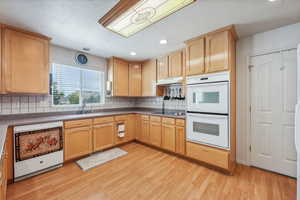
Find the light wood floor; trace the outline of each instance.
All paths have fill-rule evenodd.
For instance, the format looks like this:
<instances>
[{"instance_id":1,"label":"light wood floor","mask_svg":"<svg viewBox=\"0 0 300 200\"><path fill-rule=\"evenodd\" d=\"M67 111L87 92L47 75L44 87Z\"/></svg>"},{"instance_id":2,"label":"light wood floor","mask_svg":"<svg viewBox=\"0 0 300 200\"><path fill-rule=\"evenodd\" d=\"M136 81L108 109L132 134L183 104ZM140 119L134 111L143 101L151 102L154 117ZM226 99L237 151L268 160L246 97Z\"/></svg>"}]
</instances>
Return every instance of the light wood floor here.
<instances>
[{"instance_id":1,"label":"light wood floor","mask_svg":"<svg viewBox=\"0 0 300 200\"><path fill-rule=\"evenodd\" d=\"M8 186L8 199L37 200L63 199L77 200L81 199L88 200L132 200L167 199L174 200L178 199L229 200L241 200L245 199L266 200L278 200L282 199L291 200L296 199L296 180L294 179L261 170L240 165L238 166L234 176L229 176L196 164L136 143L130 143L121 148L129 152L127 155L86 172L81 171L79 167L73 163L68 164L61 168Z\"/></svg>"}]
</instances>

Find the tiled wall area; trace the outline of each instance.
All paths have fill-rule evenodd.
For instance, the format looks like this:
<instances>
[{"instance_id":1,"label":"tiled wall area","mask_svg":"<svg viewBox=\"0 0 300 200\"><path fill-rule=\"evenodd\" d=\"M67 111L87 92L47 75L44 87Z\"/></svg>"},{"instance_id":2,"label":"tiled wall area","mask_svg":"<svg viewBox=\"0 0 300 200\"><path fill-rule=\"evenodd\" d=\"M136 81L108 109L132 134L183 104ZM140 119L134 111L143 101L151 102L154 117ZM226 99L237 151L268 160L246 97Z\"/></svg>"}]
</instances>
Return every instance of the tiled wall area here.
<instances>
[{"instance_id":1,"label":"tiled wall area","mask_svg":"<svg viewBox=\"0 0 300 200\"><path fill-rule=\"evenodd\" d=\"M82 108L79 106L52 106L52 100L51 96L28 96L2 95L0 98L0 115L14 114L35 113L51 112L70 111L76 111ZM86 110L97 109L123 108L130 107L135 107L135 99L131 98L106 98L105 104L100 105L86 106Z\"/></svg>"},{"instance_id":2,"label":"tiled wall area","mask_svg":"<svg viewBox=\"0 0 300 200\"><path fill-rule=\"evenodd\" d=\"M152 97L150 98L137 98L136 100L135 107L153 108L161 109L162 108L163 98L161 97ZM186 101L184 100L165 100L165 108L167 109L184 110L186 109Z\"/></svg>"}]
</instances>

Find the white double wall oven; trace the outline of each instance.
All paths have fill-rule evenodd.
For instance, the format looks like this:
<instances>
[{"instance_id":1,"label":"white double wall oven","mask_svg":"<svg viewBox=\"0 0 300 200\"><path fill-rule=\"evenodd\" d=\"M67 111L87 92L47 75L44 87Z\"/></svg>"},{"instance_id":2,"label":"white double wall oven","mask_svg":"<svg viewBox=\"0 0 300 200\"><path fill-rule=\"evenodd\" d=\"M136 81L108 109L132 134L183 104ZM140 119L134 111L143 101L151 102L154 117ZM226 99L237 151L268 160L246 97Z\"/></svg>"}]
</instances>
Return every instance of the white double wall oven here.
<instances>
[{"instance_id":1,"label":"white double wall oven","mask_svg":"<svg viewBox=\"0 0 300 200\"><path fill-rule=\"evenodd\" d=\"M229 115L230 107L230 76L229 72L221 72L223 73L218 73L206 75L194 76L187 78L187 141L204 144L225 149L230 149L230 125L229 121L230 119Z\"/></svg>"}]
</instances>

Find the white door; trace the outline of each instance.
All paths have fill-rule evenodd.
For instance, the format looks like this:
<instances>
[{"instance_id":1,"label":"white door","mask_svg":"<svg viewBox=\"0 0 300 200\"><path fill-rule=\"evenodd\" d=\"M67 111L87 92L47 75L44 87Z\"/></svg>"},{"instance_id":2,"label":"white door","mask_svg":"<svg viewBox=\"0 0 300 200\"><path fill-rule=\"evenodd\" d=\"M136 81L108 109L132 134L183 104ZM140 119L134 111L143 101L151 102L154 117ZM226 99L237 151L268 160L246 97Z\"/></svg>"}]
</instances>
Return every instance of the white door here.
<instances>
[{"instance_id":1,"label":"white door","mask_svg":"<svg viewBox=\"0 0 300 200\"><path fill-rule=\"evenodd\" d=\"M297 157L294 140L294 131L295 125L294 121L296 98L297 62L296 50L291 50L280 53L277 53L253 57L251 59L251 65L253 66L251 69L251 164L257 167L269 170L289 176L296 177L297 173L297 166L296 161Z\"/></svg>"}]
</instances>

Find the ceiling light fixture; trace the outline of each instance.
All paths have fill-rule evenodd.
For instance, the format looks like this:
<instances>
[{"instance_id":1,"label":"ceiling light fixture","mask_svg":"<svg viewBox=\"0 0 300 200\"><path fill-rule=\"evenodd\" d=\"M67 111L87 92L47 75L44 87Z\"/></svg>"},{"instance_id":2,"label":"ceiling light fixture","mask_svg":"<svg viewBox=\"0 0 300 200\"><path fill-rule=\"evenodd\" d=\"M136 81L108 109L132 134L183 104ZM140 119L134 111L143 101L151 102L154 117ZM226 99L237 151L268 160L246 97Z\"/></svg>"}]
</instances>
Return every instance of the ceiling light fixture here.
<instances>
[{"instance_id":1,"label":"ceiling light fixture","mask_svg":"<svg viewBox=\"0 0 300 200\"><path fill-rule=\"evenodd\" d=\"M197 0L121 0L107 13L101 18L98 22L106 28L125 37L128 37L140 31L158 21L187 6L191 4Z\"/></svg>"},{"instance_id":2,"label":"ceiling light fixture","mask_svg":"<svg viewBox=\"0 0 300 200\"><path fill-rule=\"evenodd\" d=\"M276 0L267 0L270 2L274 2L278 0Z\"/></svg>"},{"instance_id":3,"label":"ceiling light fixture","mask_svg":"<svg viewBox=\"0 0 300 200\"><path fill-rule=\"evenodd\" d=\"M136 54L136 52L130 52L131 57L132 56L135 56Z\"/></svg>"},{"instance_id":4,"label":"ceiling light fixture","mask_svg":"<svg viewBox=\"0 0 300 200\"><path fill-rule=\"evenodd\" d=\"M167 40L163 39L164 40L160 40L160 44L167 44Z\"/></svg>"}]
</instances>

